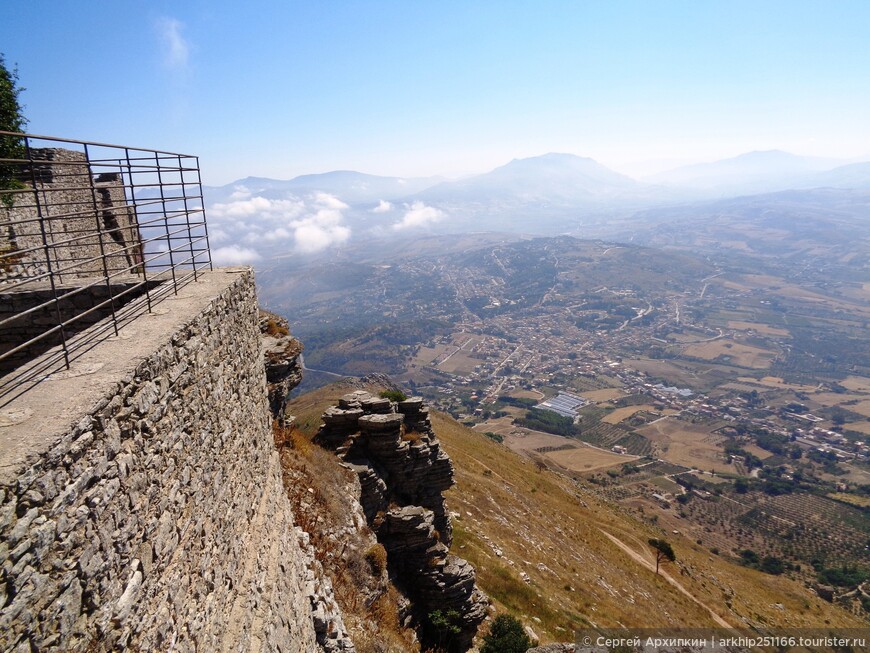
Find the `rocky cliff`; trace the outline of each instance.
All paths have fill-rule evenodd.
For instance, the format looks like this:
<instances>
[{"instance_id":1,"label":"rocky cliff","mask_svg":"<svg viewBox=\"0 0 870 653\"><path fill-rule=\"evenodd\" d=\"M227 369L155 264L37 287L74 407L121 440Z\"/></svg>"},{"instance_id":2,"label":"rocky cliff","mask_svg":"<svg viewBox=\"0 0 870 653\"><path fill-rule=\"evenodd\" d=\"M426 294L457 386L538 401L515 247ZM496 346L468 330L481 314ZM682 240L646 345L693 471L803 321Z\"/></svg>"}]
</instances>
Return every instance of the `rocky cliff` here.
<instances>
[{"instance_id":1,"label":"rocky cliff","mask_svg":"<svg viewBox=\"0 0 870 653\"><path fill-rule=\"evenodd\" d=\"M453 537L450 518L442 493L454 483L452 464L432 430L427 407L419 396L396 402L360 390L343 397L323 414L323 423L314 441L335 453L359 479L359 499L367 522L387 552L390 575L403 592L412 600L414 616L424 639L431 636L431 614L436 611L450 616L460 632L453 643L457 649L466 651L486 613L488 601L476 586L474 569L464 560L448 552Z\"/></svg>"}]
</instances>

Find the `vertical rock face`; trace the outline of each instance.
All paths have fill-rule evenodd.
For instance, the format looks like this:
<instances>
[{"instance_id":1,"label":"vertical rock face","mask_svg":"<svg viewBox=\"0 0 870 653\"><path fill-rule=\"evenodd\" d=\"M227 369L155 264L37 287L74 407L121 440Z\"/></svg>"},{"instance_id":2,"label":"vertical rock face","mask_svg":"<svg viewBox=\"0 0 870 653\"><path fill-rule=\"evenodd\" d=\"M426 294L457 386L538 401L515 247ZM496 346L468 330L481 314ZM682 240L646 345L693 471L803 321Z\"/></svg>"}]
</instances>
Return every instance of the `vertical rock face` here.
<instances>
[{"instance_id":1,"label":"vertical rock face","mask_svg":"<svg viewBox=\"0 0 870 653\"><path fill-rule=\"evenodd\" d=\"M388 562L391 573L413 599L419 616L424 617L434 610L448 611L455 610L461 617L463 648L467 648L486 614L487 598L475 587L475 570L464 560L448 553L453 531L442 492L454 484L452 463L432 431L428 409L418 396L397 403L358 390L342 397L337 405L326 410L316 442L334 451L358 476L361 488L360 500L367 520L388 552Z\"/></svg>"},{"instance_id":2,"label":"vertical rock face","mask_svg":"<svg viewBox=\"0 0 870 653\"><path fill-rule=\"evenodd\" d=\"M290 334L289 325L286 319L270 312L260 309L259 314L259 323L262 339L270 410L273 418L283 422L285 417L284 410L287 394L302 381L302 367L300 358L303 348L302 343Z\"/></svg>"}]
</instances>

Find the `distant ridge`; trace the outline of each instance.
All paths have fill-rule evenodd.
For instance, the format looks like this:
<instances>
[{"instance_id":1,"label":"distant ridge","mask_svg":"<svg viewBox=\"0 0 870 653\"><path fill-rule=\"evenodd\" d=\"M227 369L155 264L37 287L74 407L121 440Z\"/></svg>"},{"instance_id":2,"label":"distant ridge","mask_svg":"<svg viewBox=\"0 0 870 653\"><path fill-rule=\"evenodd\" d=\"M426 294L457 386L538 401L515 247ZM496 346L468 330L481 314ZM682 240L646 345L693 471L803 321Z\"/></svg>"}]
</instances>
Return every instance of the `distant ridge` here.
<instances>
[{"instance_id":1,"label":"distant ridge","mask_svg":"<svg viewBox=\"0 0 870 653\"><path fill-rule=\"evenodd\" d=\"M840 161L822 158L801 156L778 150L751 152L723 160L684 166L645 178L646 181L674 186L718 191L722 194L745 194L769 192L798 187L799 181L814 173L830 170L838 165Z\"/></svg>"},{"instance_id":2,"label":"distant ridge","mask_svg":"<svg viewBox=\"0 0 870 653\"><path fill-rule=\"evenodd\" d=\"M415 193L442 182L442 177L409 178L380 176L348 170L341 170L322 173L302 175L288 180L279 180L261 177L246 177L220 187L208 189L213 198L228 197L242 187L254 194L266 197L283 197L287 193L302 195L322 192L334 195L346 203L373 203Z\"/></svg>"}]
</instances>

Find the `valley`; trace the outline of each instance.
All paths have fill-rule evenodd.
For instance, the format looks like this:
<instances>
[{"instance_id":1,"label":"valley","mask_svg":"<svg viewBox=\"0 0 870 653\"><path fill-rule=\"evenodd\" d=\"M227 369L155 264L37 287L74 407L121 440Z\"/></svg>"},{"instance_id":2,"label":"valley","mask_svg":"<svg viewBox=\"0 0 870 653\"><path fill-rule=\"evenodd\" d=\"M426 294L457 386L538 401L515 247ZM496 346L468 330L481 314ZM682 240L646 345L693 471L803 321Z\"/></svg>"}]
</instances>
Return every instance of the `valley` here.
<instances>
[{"instance_id":1,"label":"valley","mask_svg":"<svg viewBox=\"0 0 870 653\"><path fill-rule=\"evenodd\" d=\"M753 267L736 266L725 248L698 255L688 251L560 236L552 238L518 237L481 246L450 248L447 237L441 237L442 251L359 261L351 279L336 260L308 271L324 287L294 302L295 330L305 342L308 366L350 376L382 371L465 424L531 459L537 465L590 484L594 493L644 521L680 535L736 562L828 587L832 596L850 594L855 580L839 580L832 570L858 565L860 578L870 542L870 375L869 294L861 280L822 281L813 271L828 254L804 254L800 270L786 264L781 254L752 253ZM560 416L537 404L563 397L580 397L575 408ZM269 304L281 312L281 295L269 287L281 277L271 271L260 278Z\"/></svg>"}]
</instances>

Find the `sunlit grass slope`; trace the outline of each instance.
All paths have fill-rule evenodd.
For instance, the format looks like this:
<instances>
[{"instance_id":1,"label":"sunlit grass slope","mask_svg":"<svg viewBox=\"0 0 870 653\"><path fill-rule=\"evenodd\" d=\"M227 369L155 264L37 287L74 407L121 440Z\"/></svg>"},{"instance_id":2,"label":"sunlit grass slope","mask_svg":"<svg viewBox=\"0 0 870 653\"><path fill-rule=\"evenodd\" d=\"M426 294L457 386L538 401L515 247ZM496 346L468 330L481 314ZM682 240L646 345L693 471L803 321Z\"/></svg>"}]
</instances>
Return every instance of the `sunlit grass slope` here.
<instances>
[{"instance_id":1,"label":"sunlit grass slope","mask_svg":"<svg viewBox=\"0 0 870 653\"><path fill-rule=\"evenodd\" d=\"M776 577L732 564L677 534L667 533L636 521L613 504L602 502L573 481L551 471L538 469L533 463L442 414L433 413L433 428L453 461L457 485L447 492L448 504L454 515L454 552L470 561L477 568L479 584L498 608L516 614L545 641L571 640L573 629L584 625L607 626L818 626L866 626L866 622L818 598L813 591L788 578ZM312 437L320 422L320 413L352 387L343 383L323 388L294 400L288 408L300 429ZM665 538L672 544L678 561L663 566L661 575L655 576L653 556L647 542L651 538Z\"/></svg>"}]
</instances>

